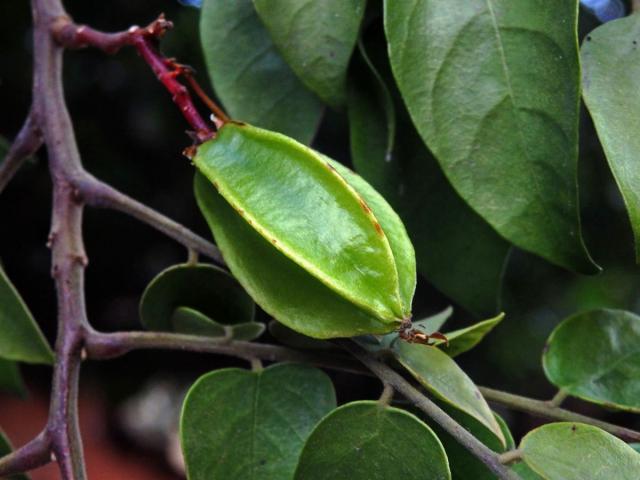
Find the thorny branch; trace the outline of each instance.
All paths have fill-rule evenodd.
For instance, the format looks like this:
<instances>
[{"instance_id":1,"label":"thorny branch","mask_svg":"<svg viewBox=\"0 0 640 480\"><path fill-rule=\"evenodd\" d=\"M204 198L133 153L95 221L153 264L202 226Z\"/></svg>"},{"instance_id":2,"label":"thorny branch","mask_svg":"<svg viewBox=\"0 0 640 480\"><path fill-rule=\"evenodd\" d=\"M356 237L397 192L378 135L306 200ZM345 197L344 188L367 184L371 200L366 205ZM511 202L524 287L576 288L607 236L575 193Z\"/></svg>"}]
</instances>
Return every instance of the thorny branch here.
<instances>
[{"instance_id":1,"label":"thorny branch","mask_svg":"<svg viewBox=\"0 0 640 480\"><path fill-rule=\"evenodd\" d=\"M86 476L77 413L77 404L80 367L85 353L92 359L112 358L137 349L161 348L219 354L254 360L303 362L360 374L368 374L361 365L349 357L335 353L303 352L281 346L226 340L219 341L195 336L156 332L132 332L102 333L93 330L86 317L84 290L84 271L88 261L84 249L81 227L84 205L116 209L148 224L189 248L190 253L199 252L222 264L223 260L216 247L179 224L96 179L84 170L64 98L62 79L62 56L64 48L96 47L112 54L125 46L133 46L154 71L194 130L193 138L200 143L214 135L214 129L199 114L186 87L177 80L182 76L200 97L204 95L190 76L189 69L161 56L156 46L157 41L173 25L161 16L145 28L135 27L120 33L105 33L73 23L58 0L32 0L34 27L34 65L33 104L29 115L0 168L0 192L24 160L44 143L47 147L53 188L52 222L49 243L52 249L52 272L58 296L58 330L49 419L42 433L31 441L0 460L0 478L36 468L52 460L57 461L63 480L84 480ZM406 397L457 439L501 479L517 479L516 475L500 463L500 458L476 439L394 370L365 353L349 342L342 342L344 347L387 385ZM545 402L546 410L531 400L524 402L505 397L504 393L483 389L490 400L518 409L561 420L566 411ZM638 440L640 433L574 415L573 420L595 424L624 438ZM218 118L224 120L224 112L215 111Z\"/></svg>"}]
</instances>

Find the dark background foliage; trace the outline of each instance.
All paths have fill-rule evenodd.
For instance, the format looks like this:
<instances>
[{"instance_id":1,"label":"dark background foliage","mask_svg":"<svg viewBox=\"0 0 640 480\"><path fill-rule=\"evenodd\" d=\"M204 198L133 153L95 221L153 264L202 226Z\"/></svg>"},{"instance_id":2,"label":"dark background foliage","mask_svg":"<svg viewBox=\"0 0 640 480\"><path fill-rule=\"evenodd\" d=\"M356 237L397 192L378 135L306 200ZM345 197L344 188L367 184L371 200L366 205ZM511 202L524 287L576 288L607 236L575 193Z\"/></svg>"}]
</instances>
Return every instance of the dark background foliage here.
<instances>
[{"instance_id":1,"label":"dark background foliage","mask_svg":"<svg viewBox=\"0 0 640 480\"><path fill-rule=\"evenodd\" d=\"M605 272L596 277L573 275L523 252L514 251L505 274L505 286L502 297L506 319L479 347L459 358L460 364L477 383L541 398L554 394L542 373L540 358L545 339L554 326L568 314L595 307L615 307L640 312L637 292L640 280L634 261L632 235L624 208L587 115L583 114L581 133L580 181L581 210L587 245ZM89 170L125 192L210 238L191 193L193 169L180 151L191 142L185 134L186 124L157 80L132 49L125 49L115 57L91 50L66 53L65 92L83 159ZM140 328L137 309L139 297L149 280L164 267L186 260L187 251L151 229L117 213L87 209L85 235L90 264L87 273L88 314L96 329L107 330ZM0 259L50 340L54 340L56 307L46 239L49 227L51 189L43 150L35 161L27 164L3 193L0 202ZM168 0L149 3L120 0L97 2L70 0L65 3L75 20L105 30L120 30L132 24L145 24L163 10L176 26L162 43L163 52L197 68L202 84L208 85L198 40L198 11ZM28 1L4 1L0 7L0 18L5 19L0 34L0 134L12 139L19 127L29 106L31 87L31 22ZM174 376L189 381L205 371L235 363L224 358L187 354L135 353L105 364L90 364L83 372L83 385L91 385L114 406L136 391L146 379L160 375ZM349 163L346 115L328 112L313 146L341 161ZM380 388L375 381L334 373L339 401L375 396ZM449 302L421 278L414 311L417 318L444 308ZM33 395L46 395L51 375L47 368L25 367L24 372ZM506 416L517 436L538 421L520 413ZM451 322L453 327L467 324L473 319L458 308ZM608 419L638 428L638 420L613 412ZM596 19L582 12L580 29L583 34L596 26ZM577 410L601 416L600 410L570 399Z\"/></svg>"}]
</instances>

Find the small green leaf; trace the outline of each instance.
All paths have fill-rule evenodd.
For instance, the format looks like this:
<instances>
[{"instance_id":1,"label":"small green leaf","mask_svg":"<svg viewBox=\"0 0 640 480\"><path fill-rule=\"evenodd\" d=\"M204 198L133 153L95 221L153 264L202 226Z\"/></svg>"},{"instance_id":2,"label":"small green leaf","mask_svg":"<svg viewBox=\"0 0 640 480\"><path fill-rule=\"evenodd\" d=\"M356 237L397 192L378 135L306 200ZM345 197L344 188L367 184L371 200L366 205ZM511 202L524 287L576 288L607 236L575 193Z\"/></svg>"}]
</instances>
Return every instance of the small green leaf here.
<instances>
[{"instance_id":1,"label":"small green leaf","mask_svg":"<svg viewBox=\"0 0 640 480\"><path fill-rule=\"evenodd\" d=\"M25 398L27 392L17 363L12 361L0 358L0 391L15 394Z\"/></svg>"},{"instance_id":2,"label":"small green leaf","mask_svg":"<svg viewBox=\"0 0 640 480\"><path fill-rule=\"evenodd\" d=\"M547 480L637 480L640 469L640 455L625 443L612 435L590 425L569 422L547 424L528 433L522 440L520 446L524 461L537 473Z\"/></svg>"},{"instance_id":3,"label":"small green leaf","mask_svg":"<svg viewBox=\"0 0 640 480\"><path fill-rule=\"evenodd\" d=\"M451 478L447 458L441 443L431 429L412 414L396 408L382 406L372 401L360 401L344 405L329 414L316 426L304 447L295 474L295 480L327 480L348 479L352 480L393 479L414 479L447 480Z\"/></svg>"},{"instance_id":4,"label":"small green leaf","mask_svg":"<svg viewBox=\"0 0 640 480\"><path fill-rule=\"evenodd\" d=\"M637 113L640 108L640 93L637 87L637 80L640 74L640 66L637 61L640 35L640 15L636 14L604 24L589 34L582 45L581 54L583 70L583 95L594 122L601 143L626 205L635 237L636 260L640 262L640 169L637 162L640 151L640 139L636 133L640 130L640 120Z\"/></svg>"},{"instance_id":5,"label":"small green leaf","mask_svg":"<svg viewBox=\"0 0 640 480\"><path fill-rule=\"evenodd\" d=\"M180 431L182 448L189 480L278 480L291 479L305 441L316 423L336 406L335 394L330 379L322 371L308 366L280 364L255 372L232 368L215 371L201 377L190 389L184 402L181 419Z\"/></svg>"},{"instance_id":6,"label":"small green leaf","mask_svg":"<svg viewBox=\"0 0 640 480\"><path fill-rule=\"evenodd\" d=\"M432 316L419 320L413 321L412 324L414 328L418 328L426 333L433 333L441 330L442 327L445 323L451 316L453 312L453 308L450 306L442 311Z\"/></svg>"},{"instance_id":7,"label":"small green leaf","mask_svg":"<svg viewBox=\"0 0 640 480\"><path fill-rule=\"evenodd\" d=\"M495 317L482 321L468 327L444 333L448 340L448 347L443 340L436 340L434 344L440 348L451 357L459 355L473 348L492 330L504 319L503 313Z\"/></svg>"},{"instance_id":8,"label":"small green leaf","mask_svg":"<svg viewBox=\"0 0 640 480\"><path fill-rule=\"evenodd\" d=\"M30 312L22 299L6 275L4 271L0 266L0 358L31 363L53 364L54 355L47 342Z\"/></svg>"},{"instance_id":9,"label":"small green leaf","mask_svg":"<svg viewBox=\"0 0 640 480\"><path fill-rule=\"evenodd\" d=\"M323 107L319 99L305 88L277 51L254 9L251 0L205 0L203 4L200 25L201 42L210 77L215 90L231 117L289 135L306 144L310 143L321 119Z\"/></svg>"},{"instance_id":10,"label":"small green leaf","mask_svg":"<svg viewBox=\"0 0 640 480\"><path fill-rule=\"evenodd\" d=\"M260 335L265 329L264 325L254 321L255 305L253 301L233 277L223 270L215 266L207 264L194 265L182 264L168 268L154 278L143 293L140 304L140 314L142 322L148 329L160 331L175 331L180 333L211 336L225 336L228 330L230 337L241 340L251 340Z\"/></svg>"},{"instance_id":11,"label":"small green leaf","mask_svg":"<svg viewBox=\"0 0 640 480\"><path fill-rule=\"evenodd\" d=\"M331 106L338 107L344 103L346 73L350 58L355 45L362 18L365 10L366 0L311 0L304 2L297 0L253 0L258 14L269 32L274 43L278 48L284 58L305 85Z\"/></svg>"},{"instance_id":12,"label":"small green leaf","mask_svg":"<svg viewBox=\"0 0 640 480\"><path fill-rule=\"evenodd\" d=\"M393 84L386 53L386 42L374 35L375 29L365 37L366 43L362 43L351 67L348 94L348 106L351 152L355 168L365 178L392 204L404 221L415 246L419 271L437 288L467 309L479 315L495 314L503 269L509 246L491 227L464 202L452 188L416 131L397 92L389 89ZM372 52L372 59L368 57L365 46Z\"/></svg>"},{"instance_id":13,"label":"small green leaf","mask_svg":"<svg viewBox=\"0 0 640 480\"><path fill-rule=\"evenodd\" d=\"M4 433L0 430L0 458L8 454L13 450L12 446L10 442ZM27 480L30 478L24 474L17 474L19 475L13 475L6 480Z\"/></svg>"},{"instance_id":14,"label":"small green leaf","mask_svg":"<svg viewBox=\"0 0 640 480\"><path fill-rule=\"evenodd\" d=\"M460 196L507 240L556 264L581 273L594 273L599 270L590 257L582 241L577 194L577 159L580 86L577 40L577 1L539 0L408 0L400 2L385 0L385 26L394 76L416 127Z\"/></svg>"},{"instance_id":15,"label":"small green leaf","mask_svg":"<svg viewBox=\"0 0 640 480\"><path fill-rule=\"evenodd\" d=\"M460 367L446 354L437 348L418 344L411 344L399 339L392 344L392 351L396 359L430 392L438 398L476 419L491 431L504 445L505 439L499 426L489 407L476 386Z\"/></svg>"},{"instance_id":16,"label":"small green leaf","mask_svg":"<svg viewBox=\"0 0 640 480\"><path fill-rule=\"evenodd\" d=\"M237 216L268 243L271 250L278 251L346 301L367 312L391 330L410 315L415 279L415 262L412 247L400 220L384 200L363 180L325 157L282 135L242 124L228 123L218 131L216 138L201 145L194 159L195 164L236 212ZM235 256L237 261L227 258L231 270L263 308L291 328L311 336L318 336L292 326L293 322L283 318L293 316L292 311L284 312L274 304L268 291L275 285L266 285L264 272L256 279L246 271L256 267L238 256L255 256L255 252L246 250L235 241L230 243L217 239L225 256ZM218 230L229 226L227 220L211 209L203 208L215 236L220 236ZM342 328L352 334L371 333L385 333L379 328L368 330L354 330L348 321ZM279 291L278 296L290 294L301 287L288 291Z\"/></svg>"},{"instance_id":17,"label":"small green leaf","mask_svg":"<svg viewBox=\"0 0 640 480\"><path fill-rule=\"evenodd\" d=\"M640 317L627 311L602 309L574 315L562 321L554 330L548 339L543 358L544 371L549 380L568 394L609 407L636 412L640 412Z\"/></svg>"}]
</instances>

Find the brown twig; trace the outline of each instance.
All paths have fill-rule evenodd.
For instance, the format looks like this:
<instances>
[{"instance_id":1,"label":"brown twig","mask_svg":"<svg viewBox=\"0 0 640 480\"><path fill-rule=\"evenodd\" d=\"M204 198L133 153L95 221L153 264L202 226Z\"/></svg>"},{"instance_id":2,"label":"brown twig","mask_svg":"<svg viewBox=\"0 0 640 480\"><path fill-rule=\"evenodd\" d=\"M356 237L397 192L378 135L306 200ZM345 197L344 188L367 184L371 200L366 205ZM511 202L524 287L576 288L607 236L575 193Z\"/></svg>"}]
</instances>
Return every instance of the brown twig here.
<instances>
[{"instance_id":1,"label":"brown twig","mask_svg":"<svg viewBox=\"0 0 640 480\"><path fill-rule=\"evenodd\" d=\"M26 159L35 153L41 146L43 142L41 133L35 118L35 113L32 107L21 129L13 142L0 166L0 194Z\"/></svg>"}]
</instances>

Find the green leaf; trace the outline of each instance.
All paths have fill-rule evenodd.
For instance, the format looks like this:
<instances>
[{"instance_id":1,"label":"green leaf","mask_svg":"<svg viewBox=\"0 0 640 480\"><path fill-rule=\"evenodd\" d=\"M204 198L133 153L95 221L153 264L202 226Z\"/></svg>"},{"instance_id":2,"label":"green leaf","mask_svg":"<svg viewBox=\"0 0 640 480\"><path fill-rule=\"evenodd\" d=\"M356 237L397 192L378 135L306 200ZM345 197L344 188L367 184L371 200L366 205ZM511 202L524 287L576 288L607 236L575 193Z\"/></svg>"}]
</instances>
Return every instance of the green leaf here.
<instances>
[{"instance_id":1,"label":"green leaf","mask_svg":"<svg viewBox=\"0 0 640 480\"><path fill-rule=\"evenodd\" d=\"M385 25L392 68L400 90L417 129L440 163L447 177L463 199L509 241L554 263L578 272L595 273L598 269L589 256L581 237L576 179L579 99L579 67L577 47L577 1L531 0L410 0L399 2L386 0L385 5Z\"/></svg>"},{"instance_id":2,"label":"green leaf","mask_svg":"<svg viewBox=\"0 0 640 480\"><path fill-rule=\"evenodd\" d=\"M434 344L441 349L451 357L459 355L473 348L496 326L504 319L503 313L495 317L482 321L468 327L444 333L448 340L448 347L443 340L436 340Z\"/></svg>"},{"instance_id":3,"label":"green leaf","mask_svg":"<svg viewBox=\"0 0 640 480\"><path fill-rule=\"evenodd\" d=\"M357 307L334 292L275 248L249 225L223 198L202 174L197 174L195 180L195 194L200 208L214 234L216 242L223 253L227 263L237 279L264 310L286 326L298 332L314 338L347 337L371 333L386 333L393 327Z\"/></svg>"},{"instance_id":4,"label":"green leaf","mask_svg":"<svg viewBox=\"0 0 640 480\"><path fill-rule=\"evenodd\" d=\"M340 479L361 480L384 479L414 479L447 480L451 478L447 458L441 443L430 428L410 413L396 408L382 406L372 401L360 401L344 405L327 415L315 428L304 446L295 475L295 480L329 480Z\"/></svg>"},{"instance_id":5,"label":"green leaf","mask_svg":"<svg viewBox=\"0 0 640 480\"><path fill-rule=\"evenodd\" d=\"M305 441L316 423L336 405L335 394L330 379L322 371L308 366L279 364L257 372L253 372L234 368L215 371L201 377L190 389L184 402L181 419L180 432L187 473L190 480L276 480L291 479Z\"/></svg>"},{"instance_id":6,"label":"green leaf","mask_svg":"<svg viewBox=\"0 0 640 480\"><path fill-rule=\"evenodd\" d=\"M640 453L640 443L632 443L628 445L635 451L639 453Z\"/></svg>"},{"instance_id":7,"label":"green leaf","mask_svg":"<svg viewBox=\"0 0 640 480\"><path fill-rule=\"evenodd\" d=\"M625 443L610 434L590 425L569 422L547 424L528 433L522 440L520 446L524 461L537 473L547 480L636 480L640 471L640 455Z\"/></svg>"},{"instance_id":8,"label":"green leaf","mask_svg":"<svg viewBox=\"0 0 640 480\"><path fill-rule=\"evenodd\" d=\"M12 446L10 442L4 433L0 430L0 458L8 454L13 450ZM8 480L27 480L30 478L24 474L20 474L9 477L8 476Z\"/></svg>"},{"instance_id":9,"label":"green leaf","mask_svg":"<svg viewBox=\"0 0 640 480\"><path fill-rule=\"evenodd\" d=\"M22 379L19 368L17 363L12 361L0 358L0 391L11 393L24 397L25 397L27 393L26 388Z\"/></svg>"},{"instance_id":10,"label":"green leaf","mask_svg":"<svg viewBox=\"0 0 640 480\"><path fill-rule=\"evenodd\" d=\"M510 469L520 476L521 480L544 480L544 478L540 476L535 472L524 462L520 462L515 464Z\"/></svg>"},{"instance_id":11,"label":"green leaf","mask_svg":"<svg viewBox=\"0 0 640 480\"><path fill-rule=\"evenodd\" d=\"M637 87L637 80L640 73L640 66L637 61L640 35L640 15L636 14L607 23L596 29L587 36L581 50L583 70L583 95L594 122L601 143L626 205L635 237L636 260L640 262L640 170L636 160L640 154L640 139L636 134L640 128L640 120L636 112L640 109L640 93Z\"/></svg>"},{"instance_id":12,"label":"green leaf","mask_svg":"<svg viewBox=\"0 0 640 480\"><path fill-rule=\"evenodd\" d=\"M471 416L490 430L504 444L505 438L489 407L476 386L460 367L446 354L437 348L418 344L411 344L405 341L397 340L392 344L392 351L395 357L428 391L441 400Z\"/></svg>"},{"instance_id":13,"label":"green leaf","mask_svg":"<svg viewBox=\"0 0 640 480\"><path fill-rule=\"evenodd\" d=\"M251 0L205 0L203 4L200 25L201 42L209 74L215 90L231 117L289 135L306 144L310 143L321 119L323 107L319 99L305 88L277 51L255 11Z\"/></svg>"},{"instance_id":14,"label":"green leaf","mask_svg":"<svg viewBox=\"0 0 640 480\"><path fill-rule=\"evenodd\" d=\"M255 305L253 301L236 280L223 270L215 266L207 264L183 264L169 267L154 278L143 293L140 304L140 314L142 322L149 329L159 331L172 331L188 334L211 336L224 336L228 333L231 337L240 340L250 340L258 337L265 329L265 325L254 321Z\"/></svg>"},{"instance_id":15,"label":"green leaf","mask_svg":"<svg viewBox=\"0 0 640 480\"><path fill-rule=\"evenodd\" d=\"M31 363L52 364L54 359L53 353L29 310L0 266L0 358Z\"/></svg>"},{"instance_id":16,"label":"green leaf","mask_svg":"<svg viewBox=\"0 0 640 480\"><path fill-rule=\"evenodd\" d=\"M495 476L487 467L448 433L432 422L426 422L431 425L442 442L448 457L453 480L494 480ZM501 453L508 450L495 435L482 424L470 416L449 406L440 404L441 406L456 422L462 426L478 440L495 452ZM503 434L509 441L514 442L510 432L503 419L494 413L495 418L499 425Z\"/></svg>"},{"instance_id":17,"label":"green leaf","mask_svg":"<svg viewBox=\"0 0 640 480\"><path fill-rule=\"evenodd\" d=\"M543 358L543 365L546 376L554 384L569 394L592 402L619 409L640 412L640 317L629 312L618 310L601 309L574 315L562 321L554 330L548 339Z\"/></svg>"},{"instance_id":18,"label":"green leaf","mask_svg":"<svg viewBox=\"0 0 640 480\"><path fill-rule=\"evenodd\" d=\"M324 101L335 108L343 104L345 99L345 83L348 64L355 45L362 18L365 10L366 0L310 0L303 2L296 0L254 0L254 4L259 15L283 57L306 86L313 91Z\"/></svg>"},{"instance_id":19,"label":"green leaf","mask_svg":"<svg viewBox=\"0 0 640 480\"><path fill-rule=\"evenodd\" d=\"M435 286L452 299L478 315L495 314L502 272L509 246L499 235L458 196L442 173L439 166L415 130L396 91L391 92L387 86L392 84L384 41L367 34L367 44L374 56L370 60L362 42L351 69L348 96L348 108L352 159L356 170L384 195L403 219L415 246L419 271Z\"/></svg>"},{"instance_id":20,"label":"green leaf","mask_svg":"<svg viewBox=\"0 0 640 480\"><path fill-rule=\"evenodd\" d=\"M323 156L282 135L246 125L228 123L218 131L216 138L201 145L194 159L196 166L213 184L240 216L277 249L338 294L389 324L396 324L410 315L410 299L406 286L415 282L414 278L399 280L399 275L407 275L411 252L403 251L404 257L395 257L391 243L396 247L396 236L403 228L397 217L383 216L377 217L365 201Z\"/></svg>"},{"instance_id":21,"label":"green leaf","mask_svg":"<svg viewBox=\"0 0 640 480\"><path fill-rule=\"evenodd\" d=\"M412 324L414 328L422 329L425 333L433 333L441 330L442 327L445 323L451 316L453 312L453 308L450 306L438 313L429 317L419 320L413 321Z\"/></svg>"}]
</instances>

